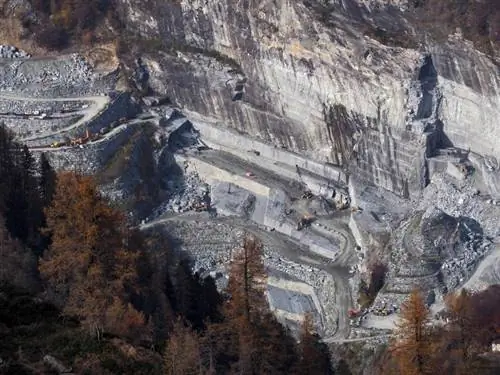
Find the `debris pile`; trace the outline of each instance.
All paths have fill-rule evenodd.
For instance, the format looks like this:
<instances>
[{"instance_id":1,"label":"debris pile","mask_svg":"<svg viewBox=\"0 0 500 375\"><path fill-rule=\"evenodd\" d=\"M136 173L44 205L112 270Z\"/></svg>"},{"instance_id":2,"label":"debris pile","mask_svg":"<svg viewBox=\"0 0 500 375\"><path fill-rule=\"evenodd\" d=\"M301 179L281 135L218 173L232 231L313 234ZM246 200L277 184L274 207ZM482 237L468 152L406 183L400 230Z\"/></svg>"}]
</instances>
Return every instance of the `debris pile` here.
<instances>
[{"instance_id":1,"label":"debris pile","mask_svg":"<svg viewBox=\"0 0 500 375\"><path fill-rule=\"evenodd\" d=\"M20 50L16 47L7 45L0 45L0 58L10 59L25 58L30 58L31 56L27 53L24 51Z\"/></svg>"},{"instance_id":2,"label":"debris pile","mask_svg":"<svg viewBox=\"0 0 500 375\"><path fill-rule=\"evenodd\" d=\"M202 181L197 173L192 173L185 175L183 179L172 179L167 182L167 189L169 193L169 200L163 204L158 208L156 216L169 212L181 213L194 210L198 212L209 210L211 204L210 191L210 186Z\"/></svg>"}]
</instances>

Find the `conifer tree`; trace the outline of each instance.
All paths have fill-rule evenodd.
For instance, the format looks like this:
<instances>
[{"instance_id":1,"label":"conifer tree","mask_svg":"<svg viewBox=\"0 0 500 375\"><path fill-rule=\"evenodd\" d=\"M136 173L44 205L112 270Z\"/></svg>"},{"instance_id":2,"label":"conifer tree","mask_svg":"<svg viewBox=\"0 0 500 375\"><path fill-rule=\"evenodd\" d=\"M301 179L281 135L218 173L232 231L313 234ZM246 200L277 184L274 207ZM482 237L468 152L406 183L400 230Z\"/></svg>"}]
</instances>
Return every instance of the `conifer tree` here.
<instances>
[{"instance_id":1,"label":"conifer tree","mask_svg":"<svg viewBox=\"0 0 500 375\"><path fill-rule=\"evenodd\" d=\"M471 302L469 293L465 288L457 295L452 294L445 299L450 320L449 327L450 328L449 333L457 345L460 352L461 362L465 367L470 358L474 333L474 325L470 303Z\"/></svg>"},{"instance_id":2,"label":"conifer tree","mask_svg":"<svg viewBox=\"0 0 500 375\"><path fill-rule=\"evenodd\" d=\"M81 176L71 172L65 172L58 175L56 191L51 205L46 211L47 231L52 237L52 242L39 267L42 276L46 281L56 299L62 306L65 314L78 316L86 327L99 337L106 330L111 331L115 328L112 322L118 321L110 317L111 310L117 313L117 297L129 317L133 317L128 302L129 292L135 290L138 285L137 262L140 256L140 249L129 249L126 242L128 235L123 214L112 208L100 194L92 177ZM135 326L138 319L135 315L131 320Z\"/></svg>"},{"instance_id":3,"label":"conifer tree","mask_svg":"<svg viewBox=\"0 0 500 375\"><path fill-rule=\"evenodd\" d=\"M298 348L299 360L294 373L298 375L301 374L322 375L331 373L331 369L327 350L321 342L319 337L315 332L313 320L311 314L306 314L302 324Z\"/></svg>"},{"instance_id":4,"label":"conifer tree","mask_svg":"<svg viewBox=\"0 0 500 375\"><path fill-rule=\"evenodd\" d=\"M178 319L168 340L165 352L164 361L165 375L195 375L204 374L200 352L200 339L197 333L185 325L180 318Z\"/></svg>"},{"instance_id":5,"label":"conifer tree","mask_svg":"<svg viewBox=\"0 0 500 375\"><path fill-rule=\"evenodd\" d=\"M0 123L0 212L5 215L8 209L8 201L12 187L13 189L13 182L14 160L12 155L12 151L14 143L13 138L13 134L7 129L3 123Z\"/></svg>"},{"instance_id":6,"label":"conifer tree","mask_svg":"<svg viewBox=\"0 0 500 375\"><path fill-rule=\"evenodd\" d=\"M37 172L34 160L28 148L15 142L12 132L4 126L0 124L0 211L3 215L5 220L5 224L12 236L20 240L31 248L34 249L39 246L39 228L43 220L43 214L40 202L39 192L36 180L36 176Z\"/></svg>"},{"instance_id":7,"label":"conifer tree","mask_svg":"<svg viewBox=\"0 0 500 375\"><path fill-rule=\"evenodd\" d=\"M51 165L45 153L42 153L40 159L40 190L43 207L48 207L50 204L54 195L56 186L56 174Z\"/></svg>"},{"instance_id":8,"label":"conifer tree","mask_svg":"<svg viewBox=\"0 0 500 375\"><path fill-rule=\"evenodd\" d=\"M5 226L3 217L0 216L0 286L7 284L26 291L38 290L38 282L36 266L36 258L29 250L25 249L20 242L12 238Z\"/></svg>"},{"instance_id":9,"label":"conifer tree","mask_svg":"<svg viewBox=\"0 0 500 375\"><path fill-rule=\"evenodd\" d=\"M398 365L400 375L421 375L429 373L431 350L431 344L429 338L429 332L430 312L425 303L422 293L418 290L414 290L403 304L401 310L399 322L397 324L397 338L392 346L392 353Z\"/></svg>"},{"instance_id":10,"label":"conifer tree","mask_svg":"<svg viewBox=\"0 0 500 375\"><path fill-rule=\"evenodd\" d=\"M231 263L229 276L228 291L231 297L228 313L232 318L237 318L242 317L247 323L251 323L257 317L260 312L265 312L268 308L267 302L264 293L266 286L266 281L267 277L262 259L263 246L256 238L246 236L241 250L236 252Z\"/></svg>"}]
</instances>

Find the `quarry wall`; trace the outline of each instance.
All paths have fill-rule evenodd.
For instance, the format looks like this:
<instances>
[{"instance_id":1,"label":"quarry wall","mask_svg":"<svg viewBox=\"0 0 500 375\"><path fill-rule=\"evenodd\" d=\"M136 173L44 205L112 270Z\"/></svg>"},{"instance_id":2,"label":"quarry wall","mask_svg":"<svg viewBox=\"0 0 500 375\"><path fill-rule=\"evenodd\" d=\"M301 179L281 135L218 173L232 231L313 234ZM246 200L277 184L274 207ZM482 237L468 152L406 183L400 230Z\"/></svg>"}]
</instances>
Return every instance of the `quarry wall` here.
<instances>
[{"instance_id":1,"label":"quarry wall","mask_svg":"<svg viewBox=\"0 0 500 375\"><path fill-rule=\"evenodd\" d=\"M327 25L314 12L315 6L322 6L319 1L295 2L280 0L271 3L250 3L242 10L236 10L236 3L226 0L220 2L184 1L178 3L151 1L146 8L140 0L120 0L119 6L128 26L142 35L163 40L168 44L196 46L201 51L215 51L224 58L201 58L187 51L175 56L166 55L160 60L147 55L151 87L158 92L169 95L184 108L215 119L228 127L278 147L282 146L309 159L345 166L353 164L353 173L359 173L364 179L404 196L418 193L425 181L425 158L427 143L420 140L419 135L431 128L436 128L443 134L442 141L499 159L500 155L498 118L500 114L500 70L488 57L462 41L450 41L417 50L384 45L366 36L362 28L343 27L360 16L355 9L365 9L365 2L354 0L349 8L336 4L334 14L336 21Z\"/></svg>"}]
</instances>

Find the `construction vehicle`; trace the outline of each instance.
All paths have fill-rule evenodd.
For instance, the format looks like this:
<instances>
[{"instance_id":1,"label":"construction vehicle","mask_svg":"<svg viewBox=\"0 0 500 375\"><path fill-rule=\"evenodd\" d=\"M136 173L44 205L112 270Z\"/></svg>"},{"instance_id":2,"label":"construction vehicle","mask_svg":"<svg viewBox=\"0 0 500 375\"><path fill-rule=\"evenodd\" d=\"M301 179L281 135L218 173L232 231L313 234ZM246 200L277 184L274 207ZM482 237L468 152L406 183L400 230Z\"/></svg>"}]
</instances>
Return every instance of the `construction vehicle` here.
<instances>
[{"instance_id":1,"label":"construction vehicle","mask_svg":"<svg viewBox=\"0 0 500 375\"><path fill-rule=\"evenodd\" d=\"M349 310L348 308L348 317L352 319L353 318L359 317L361 313L361 310L357 309L350 308Z\"/></svg>"},{"instance_id":2,"label":"construction vehicle","mask_svg":"<svg viewBox=\"0 0 500 375\"><path fill-rule=\"evenodd\" d=\"M306 227L310 226L311 224L315 219L316 218L312 215L306 214L300 218L297 224L297 230L299 231Z\"/></svg>"},{"instance_id":3,"label":"construction vehicle","mask_svg":"<svg viewBox=\"0 0 500 375\"><path fill-rule=\"evenodd\" d=\"M207 211L208 209L208 207L206 203L204 202L195 202L192 207L195 212L200 212Z\"/></svg>"},{"instance_id":4,"label":"construction vehicle","mask_svg":"<svg viewBox=\"0 0 500 375\"><path fill-rule=\"evenodd\" d=\"M87 129L85 133L85 136L77 138L72 139L70 142L71 146L73 146L82 145L86 143L91 139L91 135L88 129Z\"/></svg>"},{"instance_id":5,"label":"construction vehicle","mask_svg":"<svg viewBox=\"0 0 500 375\"><path fill-rule=\"evenodd\" d=\"M310 190L306 190L302 195L301 199L308 199L308 200L313 198L314 196Z\"/></svg>"},{"instance_id":6,"label":"construction vehicle","mask_svg":"<svg viewBox=\"0 0 500 375\"><path fill-rule=\"evenodd\" d=\"M65 144L64 142L56 141L54 142L49 146L52 148L58 148L64 146Z\"/></svg>"}]
</instances>

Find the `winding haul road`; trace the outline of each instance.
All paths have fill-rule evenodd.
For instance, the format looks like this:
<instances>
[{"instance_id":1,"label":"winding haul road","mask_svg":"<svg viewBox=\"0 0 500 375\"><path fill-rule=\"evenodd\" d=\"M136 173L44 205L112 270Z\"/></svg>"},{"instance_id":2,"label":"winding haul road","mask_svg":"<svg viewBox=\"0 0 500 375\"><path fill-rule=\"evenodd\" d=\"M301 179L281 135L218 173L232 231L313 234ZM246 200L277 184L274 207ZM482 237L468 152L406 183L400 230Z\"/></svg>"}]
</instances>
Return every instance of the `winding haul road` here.
<instances>
[{"instance_id":1,"label":"winding haul road","mask_svg":"<svg viewBox=\"0 0 500 375\"><path fill-rule=\"evenodd\" d=\"M60 129L56 131L35 136L21 139L20 140L25 142L56 135L62 132L67 132L80 126L90 121L101 113L107 106L110 102L109 96L95 96L79 97L57 98L37 98L13 95L2 93L0 93L0 99L18 101L41 102L89 102L91 103L88 108L77 111L74 113L78 115L83 115L83 117L70 126Z\"/></svg>"},{"instance_id":2,"label":"winding haul road","mask_svg":"<svg viewBox=\"0 0 500 375\"><path fill-rule=\"evenodd\" d=\"M172 220L183 221L218 220L240 228L257 236L278 250L283 257L295 263L306 265L325 271L331 275L335 283L335 303L337 307L338 319L337 329L334 336L325 338L325 342L361 341L371 338L355 339L347 339L350 333L349 319L347 315L348 308L352 306L352 298L348 281L349 275L346 266L346 260L352 256L354 245L350 239L352 238L345 225L334 225L336 231L346 239L337 261L330 261L310 251L305 252L298 242L280 233L267 231L261 228L254 223L240 219L230 218L212 218L180 214L168 218L156 220L141 226L143 230ZM69 131L87 123L100 114L110 102L110 98L105 96L70 97L66 98L36 98L0 93L0 99L7 100L38 102L70 102L89 103L88 107L74 112L74 114L83 115L81 119L69 126L52 132L45 133L32 137L21 139L21 141L29 141L52 136ZM261 174L269 185L275 188L288 190L293 195L298 194L300 189L297 183L290 183L274 173L261 167ZM135 119L114 129L96 142L106 141L111 136L125 127L135 123L147 122L148 120ZM236 163L235 167L244 170L247 164L241 160L228 154L224 160L216 160L227 164ZM212 153L207 159L220 157L221 153ZM40 150L53 151L50 147L35 147ZM70 149L74 147L61 147L61 149Z\"/></svg>"},{"instance_id":3,"label":"winding haul road","mask_svg":"<svg viewBox=\"0 0 500 375\"><path fill-rule=\"evenodd\" d=\"M350 331L350 326L347 311L352 305L352 298L348 281L349 276L348 271L343 264L339 264L335 262L329 262L324 258L313 252L307 251L295 240L287 236L274 231L270 232L249 221L238 218L228 217L209 218L207 215L190 213L186 214L178 214L170 216L166 218L160 218L141 225L141 230L149 229L155 226L164 224L170 221L195 221L199 222L208 221L218 221L241 229L259 238L265 243L269 244L279 252L282 257L295 263L305 265L322 270L330 274L334 280L335 286L335 304L337 307L338 320L336 332L333 336L325 338L325 342L341 342L349 337ZM354 249L345 247L342 252L350 252Z\"/></svg>"}]
</instances>

